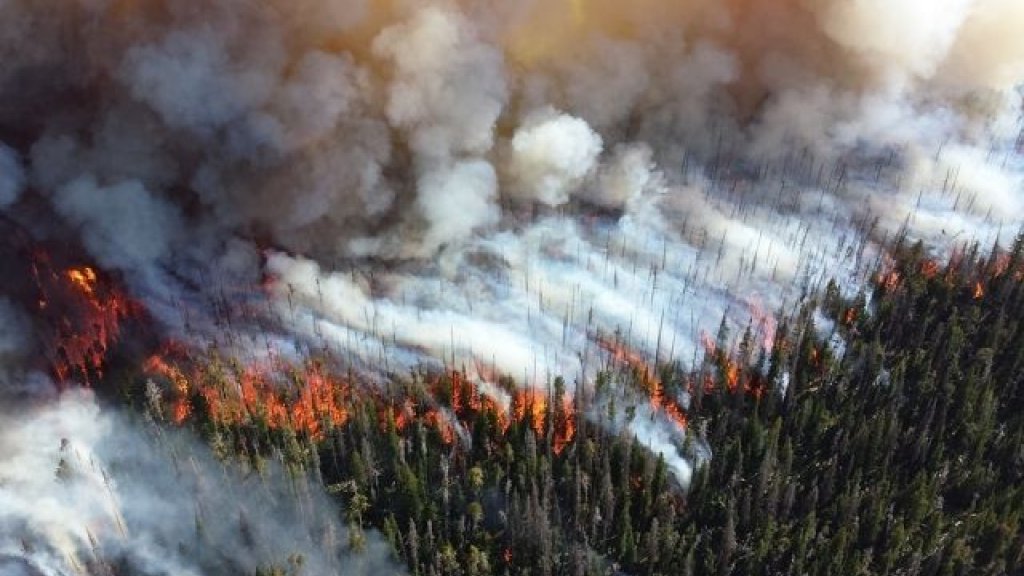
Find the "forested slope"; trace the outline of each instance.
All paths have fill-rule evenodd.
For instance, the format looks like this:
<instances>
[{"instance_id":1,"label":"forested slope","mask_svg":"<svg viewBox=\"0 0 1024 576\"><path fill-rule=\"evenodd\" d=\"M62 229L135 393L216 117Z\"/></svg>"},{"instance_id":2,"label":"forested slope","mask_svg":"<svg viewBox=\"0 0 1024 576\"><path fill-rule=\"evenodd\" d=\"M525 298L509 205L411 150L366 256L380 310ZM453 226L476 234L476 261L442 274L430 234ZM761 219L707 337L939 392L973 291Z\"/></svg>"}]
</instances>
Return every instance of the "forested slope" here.
<instances>
[{"instance_id":1,"label":"forested slope","mask_svg":"<svg viewBox=\"0 0 1024 576\"><path fill-rule=\"evenodd\" d=\"M833 282L821 296L807 297L795 314L782 316L769 350L757 344L753 328L732 335L724 323L702 366L687 372L672 364L649 371L629 362L609 363L592 391L572 395L560 377L538 393L515 392L515 382L502 379L511 404L506 409L467 381L460 371L397 378L376 397L330 386L310 406L332 405L305 427L243 402L233 418L210 400L241 368L229 365L204 370L187 398L178 398L177 414L160 402L133 397L158 419L185 420L201 432L220 455L259 469L269 458L283 461L297 474L310 474L328 487L353 530L349 546L362 547L362 528L378 527L413 574L828 574L1010 574L1024 565L1021 516L1024 511L1024 237L1011 247L982 254L976 247L943 262L930 259L921 245L896 244L874 277L869 291L847 299ZM690 487L681 486L662 459L614 425L617 410L638 419L622 390L652 390L686 408L685 423L696 435L676 449L698 463ZM293 374L297 390L312 385L302 380L317 371ZM302 572L300 563L270 573Z\"/></svg>"}]
</instances>

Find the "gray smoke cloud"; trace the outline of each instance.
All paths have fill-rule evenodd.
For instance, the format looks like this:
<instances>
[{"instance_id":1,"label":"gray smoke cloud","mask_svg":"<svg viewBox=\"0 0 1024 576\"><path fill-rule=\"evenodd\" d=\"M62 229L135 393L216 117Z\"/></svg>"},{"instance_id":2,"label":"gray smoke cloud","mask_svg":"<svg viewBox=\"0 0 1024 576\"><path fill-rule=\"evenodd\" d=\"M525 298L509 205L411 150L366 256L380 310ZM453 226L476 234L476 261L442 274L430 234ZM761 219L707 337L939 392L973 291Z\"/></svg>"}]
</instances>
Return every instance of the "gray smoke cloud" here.
<instances>
[{"instance_id":1,"label":"gray smoke cloud","mask_svg":"<svg viewBox=\"0 0 1024 576\"><path fill-rule=\"evenodd\" d=\"M25 184L25 175L18 154L11 148L0 144L0 208L5 208L18 200L23 191Z\"/></svg>"},{"instance_id":2,"label":"gray smoke cloud","mask_svg":"<svg viewBox=\"0 0 1024 576\"><path fill-rule=\"evenodd\" d=\"M52 199L55 210L71 224L81 230L82 241L90 253L105 267L124 270L142 269L167 255L175 237L182 229L181 217L176 207L165 200L152 194L137 181L128 181L108 186L101 186L92 178L83 176L56 190Z\"/></svg>"},{"instance_id":3,"label":"gray smoke cloud","mask_svg":"<svg viewBox=\"0 0 1024 576\"><path fill-rule=\"evenodd\" d=\"M30 320L20 306L5 297L0 297L0 384L5 388L13 386L21 375L21 366L32 351L31 339L27 336L30 331Z\"/></svg>"},{"instance_id":4,"label":"gray smoke cloud","mask_svg":"<svg viewBox=\"0 0 1024 576\"><path fill-rule=\"evenodd\" d=\"M792 305L833 277L855 292L878 255L880 240L901 233L926 241L938 257L969 240L1006 243L1024 219L1019 117L1024 66L1023 8L1017 0L764 1L728 0L558 0L547 2L284 0L75 2L57 13L43 0L9 0L0 7L0 211L38 237L74 238L101 266L118 272L172 337L198 345L229 342L241 356L277 346L284 355L325 348L369 370L484 364L533 385L559 373L586 387L603 361L597 337L615 333L651 359L699 362L701 332L713 332L724 315L734 332L763 321L764 311ZM674 432L622 422L675 463L680 480L690 475ZM226 323L210 303L232 287L256 300L264 278L270 303L235 302L245 319Z\"/></svg>"}]
</instances>

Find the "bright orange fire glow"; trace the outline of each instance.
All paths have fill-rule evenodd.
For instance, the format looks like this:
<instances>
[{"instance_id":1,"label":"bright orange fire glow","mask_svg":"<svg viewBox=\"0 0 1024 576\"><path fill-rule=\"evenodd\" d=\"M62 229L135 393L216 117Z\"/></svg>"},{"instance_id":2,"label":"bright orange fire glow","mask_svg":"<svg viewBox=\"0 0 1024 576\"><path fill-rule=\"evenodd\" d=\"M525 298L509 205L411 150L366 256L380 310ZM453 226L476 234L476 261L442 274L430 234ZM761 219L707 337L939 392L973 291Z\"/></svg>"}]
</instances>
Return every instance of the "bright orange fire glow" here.
<instances>
[{"instance_id":1,"label":"bright orange fire glow","mask_svg":"<svg viewBox=\"0 0 1024 576\"><path fill-rule=\"evenodd\" d=\"M173 422L177 424L183 423L191 413L191 407L188 397L190 388L188 379L178 367L168 364L160 355L152 355L144 364L144 370L149 373L162 376L170 382L174 393L172 415Z\"/></svg>"},{"instance_id":2,"label":"bright orange fire glow","mask_svg":"<svg viewBox=\"0 0 1024 576\"><path fill-rule=\"evenodd\" d=\"M576 434L576 421L577 417L573 400L568 394L563 399L563 405L560 418L558 418L555 424L555 428L556 432L553 444L553 450L556 454L560 454L564 449L568 445L572 442Z\"/></svg>"},{"instance_id":3,"label":"bright orange fire glow","mask_svg":"<svg viewBox=\"0 0 1024 576\"><path fill-rule=\"evenodd\" d=\"M538 436L543 436L547 411L547 399L544 393L536 389L530 388L526 388L516 393L512 403L512 412L516 421L525 421L533 430Z\"/></svg>"},{"instance_id":4,"label":"bright orange fire glow","mask_svg":"<svg viewBox=\"0 0 1024 576\"><path fill-rule=\"evenodd\" d=\"M746 394L758 399L763 396L765 389L765 384L755 371L742 370L741 364L737 358L723 351L719 351L713 341L704 338L707 356L715 362L725 379L726 389L731 392L736 392L739 388ZM709 375L704 377L703 390L706 394L712 392L716 389L715 380ZM691 393L693 384L691 381L690 385ZM785 346L784 340L780 345Z\"/></svg>"},{"instance_id":5,"label":"bright orange fire glow","mask_svg":"<svg viewBox=\"0 0 1024 576\"><path fill-rule=\"evenodd\" d=\"M120 337L122 322L138 308L110 281L100 277L94 268L87 266L71 267L59 272L55 270L47 254L39 252L33 260L32 272L39 291L37 302L40 313L49 320L52 331L50 342L52 368L58 381L65 382L74 377L87 384L95 377L102 377L108 352Z\"/></svg>"},{"instance_id":6,"label":"bright orange fire glow","mask_svg":"<svg viewBox=\"0 0 1024 576\"><path fill-rule=\"evenodd\" d=\"M346 424L353 398L349 384L331 377L322 363L313 362L300 366L277 360L259 361L244 367L215 357L194 361L180 351L168 350L147 360L144 367L147 373L167 383L171 409L169 418L179 424L196 415L199 398L210 420L222 425L250 425L259 423L275 430L289 428L315 439L322 439L328 429ZM393 421L397 432L407 432L412 423L421 422L437 431L442 442L451 446L482 417L505 434L514 423L526 426L539 437L546 438L555 454L560 454L576 440L578 415L574 394L564 393L556 400L549 391L537 388L507 389L508 399L501 398L502 388L473 382L461 371L451 371L440 376L424 388L397 402L383 393L366 390L363 397L380 406L381 426ZM664 393L661 382L640 355L620 346L615 357L640 375L653 407L681 428L687 427L688 419L683 407Z\"/></svg>"},{"instance_id":7,"label":"bright orange fire glow","mask_svg":"<svg viewBox=\"0 0 1024 576\"><path fill-rule=\"evenodd\" d=\"M341 426L350 418L347 403L350 390L348 384L333 378L320 363L313 362L297 367L283 361L272 361L257 363L241 369L227 369L214 362L204 367L197 367L190 376L161 356L156 354L146 362L144 368L151 375L163 377L171 383L173 403L172 420L180 424L193 413L188 400L193 393L198 394L206 404L209 417L220 425L240 425L260 421L272 429L290 428L316 439L322 439L326 426Z\"/></svg>"},{"instance_id":8,"label":"bright orange fire glow","mask_svg":"<svg viewBox=\"0 0 1024 576\"><path fill-rule=\"evenodd\" d=\"M625 347L621 343L604 339L598 341L600 346L611 353L613 360L629 367L640 376L640 383L644 387L653 410L657 413L662 413L679 427L685 429L688 423L688 419L684 411L674 398L665 395L663 383L652 366L638 353ZM714 342L707 338L705 342L714 348ZM702 341L706 335L702 333Z\"/></svg>"},{"instance_id":9,"label":"bright orange fire glow","mask_svg":"<svg viewBox=\"0 0 1024 576\"><path fill-rule=\"evenodd\" d=\"M498 399L484 393L461 372L454 371L439 379L434 388L434 397L450 398L452 413L463 428L472 428L471 424L478 415L484 414L492 416L498 427L504 434L513 422L526 424L537 436L542 437L551 432L552 450L559 455L575 438L577 417L572 395L566 393L558 404L553 406L546 392L537 388L520 388L510 391L511 398L508 402L508 408L503 408ZM448 433L439 427L443 437ZM489 374L493 379L500 380L493 374Z\"/></svg>"},{"instance_id":10,"label":"bright orange fire glow","mask_svg":"<svg viewBox=\"0 0 1024 576\"><path fill-rule=\"evenodd\" d=\"M726 377L726 382L729 390L734 391L737 387L739 383L739 375L740 373L739 366L734 362L730 360L727 363L727 367L725 371Z\"/></svg>"},{"instance_id":11,"label":"bright orange fire glow","mask_svg":"<svg viewBox=\"0 0 1024 576\"><path fill-rule=\"evenodd\" d=\"M921 263L921 272L924 277L928 279L931 279L935 277L939 270L939 265L936 261L928 259Z\"/></svg>"},{"instance_id":12,"label":"bright orange fire glow","mask_svg":"<svg viewBox=\"0 0 1024 576\"><path fill-rule=\"evenodd\" d=\"M395 423L395 428L399 431L405 431L408 426L413 422L416 416L416 405L412 399L407 398L402 404L401 409L396 409L390 406L389 411Z\"/></svg>"},{"instance_id":13,"label":"bright orange fire glow","mask_svg":"<svg viewBox=\"0 0 1024 576\"><path fill-rule=\"evenodd\" d=\"M443 442L447 445L452 445L455 440L455 429L449 419L442 411L435 409L430 409L425 416L425 421L430 425L437 429Z\"/></svg>"},{"instance_id":14,"label":"bright orange fire glow","mask_svg":"<svg viewBox=\"0 0 1024 576\"><path fill-rule=\"evenodd\" d=\"M95 293L95 287L97 279L95 271L91 267L87 267L69 269L65 273L68 279L84 294L92 297Z\"/></svg>"},{"instance_id":15,"label":"bright orange fire glow","mask_svg":"<svg viewBox=\"0 0 1024 576\"><path fill-rule=\"evenodd\" d=\"M900 272L896 270L892 270L887 273L881 274L878 280L879 284L884 287L885 290L891 292L895 290L900 285L902 278Z\"/></svg>"},{"instance_id":16,"label":"bright orange fire glow","mask_svg":"<svg viewBox=\"0 0 1024 576\"><path fill-rule=\"evenodd\" d=\"M976 281L974 285L973 292L973 296L975 300L979 300L983 298L985 294L984 286L981 281Z\"/></svg>"}]
</instances>

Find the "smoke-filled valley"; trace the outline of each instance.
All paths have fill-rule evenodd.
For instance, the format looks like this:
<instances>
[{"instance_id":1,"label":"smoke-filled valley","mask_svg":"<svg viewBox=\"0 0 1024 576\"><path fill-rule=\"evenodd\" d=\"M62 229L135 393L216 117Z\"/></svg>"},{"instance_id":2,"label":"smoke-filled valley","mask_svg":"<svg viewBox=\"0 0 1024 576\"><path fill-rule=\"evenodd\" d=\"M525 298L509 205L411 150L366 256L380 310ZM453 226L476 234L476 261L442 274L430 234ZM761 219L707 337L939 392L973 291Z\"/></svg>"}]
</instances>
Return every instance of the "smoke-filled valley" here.
<instances>
[{"instance_id":1,"label":"smoke-filled valley","mask_svg":"<svg viewBox=\"0 0 1024 576\"><path fill-rule=\"evenodd\" d=\"M339 574L1012 573L1024 560L1020 522L1021 436L1021 227L1024 223L1023 6L1015 0L532 1L354 0L248 1L0 0L0 274L0 574Z\"/></svg>"}]
</instances>

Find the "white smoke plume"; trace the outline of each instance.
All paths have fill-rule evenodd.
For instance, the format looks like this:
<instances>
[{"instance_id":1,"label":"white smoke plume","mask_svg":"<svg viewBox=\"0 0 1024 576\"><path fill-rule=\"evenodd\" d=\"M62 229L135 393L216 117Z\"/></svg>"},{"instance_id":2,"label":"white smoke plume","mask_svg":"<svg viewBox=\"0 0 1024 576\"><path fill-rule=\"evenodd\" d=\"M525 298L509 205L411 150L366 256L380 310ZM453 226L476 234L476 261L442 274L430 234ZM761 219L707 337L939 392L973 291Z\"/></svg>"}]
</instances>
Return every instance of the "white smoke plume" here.
<instances>
[{"instance_id":1,"label":"white smoke plume","mask_svg":"<svg viewBox=\"0 0 1024 576\"><path fill-rule=\"evenodd\" d=\"M516 131L510 142L512 158L509 172L516 181L513 185L527 198L534 198L542 204L553 207L567 203L570 194L582 184L583 180L594 168L602 148L601 138L582 120L566 115L557 115L550 110L529 116Z\"/></svg>"},{"instance_id":2,"label":"white smoke plume","mask_svg":"<svg viewBox=\"0 0 1024 576\"><path fill-rule=\"evenodd\" d=\"M299 478L289 478L273 465L264 471L251 470L243 476L234 465L220 463L181 435L155 429L146 431L98 405L89 392L75 392L17 414L5 414L0 441L0 574L11 575L22 573L52 575L130 573L151 575L252 574L259 568L281 567L298 574L397 574L402 572L388 560L387 545L370 533L366 554L347 554L347 531L338 524L336 509L318 488Z\"/></svg>"},{"instance_id":3,"label":"white smoke plume","mask_svg":"<svg viewBox=\"0 0 1024 576\"><path fill-rule=\"evenodd\" d=\"M769 310L795 303L833 277L855 292L883 239L901 233L925 240L938 256L969 240L1006 243L1023 221L1020 119L1024 40L1016 28L1024 16L1018 0L768 1L716 0L388 1L337 0L72 2L59 12L43 0L11 0L0 6L0 211L37 240L76 242L102 267L118 272L170 335L198 346L228 341L236 348L327 348L356 364L386 372L449 362L486 365L533 385L559 374L586 387L602 364L596 338L613 333L655 361L699 362L701 331L714 331L724 314L734 329L756 320L751 301ZM267 279L269 304L256 285ZM672 442L650 441L665 453ZM646 438L667 438L632 427Z\"/></svg>"}]
</instances>

